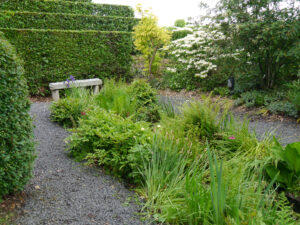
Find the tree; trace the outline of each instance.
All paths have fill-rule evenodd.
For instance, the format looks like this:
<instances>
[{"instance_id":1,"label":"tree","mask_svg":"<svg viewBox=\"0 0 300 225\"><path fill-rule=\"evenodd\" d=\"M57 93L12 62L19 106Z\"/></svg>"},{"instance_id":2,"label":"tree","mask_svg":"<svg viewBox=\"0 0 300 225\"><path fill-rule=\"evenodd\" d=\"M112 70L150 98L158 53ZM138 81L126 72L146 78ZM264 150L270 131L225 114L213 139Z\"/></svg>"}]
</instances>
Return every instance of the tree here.
<instances>
[{"instance_id":1,"label":"tree","mask_svg":"<svg viewBox=\"0 0 300 225\"><path fill-rule=\"evenodd\" d=\"M134 28L134 39L135 39L134 43L137 49L141 51L143 55L145 62L145 68L151 79L152 73L153 62L158 60L157 54L160 48L166 47L170 41L171 37L169 31L165 28L158 26L158 18L147 10L143 11L140 5L138 5L137 10L141 15L141 19L138 24Z\"/></svg>"},{"instance_id":2,"label":"tree","mask_svg":"<svg viewBox=\"0 0 300 225\"><path fill-rule=\"evenodd\" d=\"M175 21L174 26L177 27L182 27L180 28L185 27L186 23L184 19L179 19Z\"/></svg>"},{"instance_id":3,"label":"tree","mask_svg":"<svg viewBox=\"0 0 300 225\"><path fill-rule=\"evenodd\" d=\"M296 0L285 1L281 0L221 0L217 8L218 15L214 19L220 24L226 34L231 36L233 41L233 45L245 52L243 60L251 65L253 70L258 71L259 75L256 80L260 81L260 87L265 88L272 88L275 84L292 77L296 77L300 58L300 33L299 6L296 6ZM249 70L244 72L249 74Z\"/></svg>"}]
</instances>

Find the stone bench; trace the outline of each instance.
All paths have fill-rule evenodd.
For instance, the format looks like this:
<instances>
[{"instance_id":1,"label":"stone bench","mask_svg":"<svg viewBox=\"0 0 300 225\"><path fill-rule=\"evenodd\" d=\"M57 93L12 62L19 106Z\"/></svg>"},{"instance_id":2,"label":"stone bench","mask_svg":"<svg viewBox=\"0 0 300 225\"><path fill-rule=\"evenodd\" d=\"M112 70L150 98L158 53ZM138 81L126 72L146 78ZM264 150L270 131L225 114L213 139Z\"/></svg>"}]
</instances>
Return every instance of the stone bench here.
<instances>
[{"instance_id":1,"label":"stone bench","mask_svg":"<svg viewBox=\"0 0 300 225\"><path fill-rule=\"evenodd\" d=\"M66 89L76 87L86 87L90 86L94 88L93 89L94 94L99 92L100 86L102 86L102 80L98 78L94 78L96 79L77 80L70 82L72 83L62 82L50 83L49 85L52 95L53 100L55 101L59 100L59 90L64 89Z\"/></svg>"}]
</instances>

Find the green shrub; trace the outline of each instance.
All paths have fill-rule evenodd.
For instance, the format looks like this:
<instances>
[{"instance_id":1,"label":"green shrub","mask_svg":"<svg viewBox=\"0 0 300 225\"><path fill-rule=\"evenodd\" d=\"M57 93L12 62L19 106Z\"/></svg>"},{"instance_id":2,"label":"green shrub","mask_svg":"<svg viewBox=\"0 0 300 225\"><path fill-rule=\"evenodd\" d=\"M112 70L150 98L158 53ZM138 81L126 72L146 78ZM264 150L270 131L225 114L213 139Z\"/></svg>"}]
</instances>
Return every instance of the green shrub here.
<instances>
[{"instance_id":1,"label":"green shrub","mask_svg":"<svg viewBox=\"0 0 300 225\"><path fill-rule=\"evenodd\" d=\"M138 144L147 144L151 139L151 131L148 129L149 125L145 122L134 122L128 118L123 118L120 116L100 108L96 108L88 113L80 120L78 128L73 130L73 134L66 140L69 142L68 149L70 153L75 159L80 160L87 159L89 164L96 164L103 167L111 173L117 176L130 179L134 177L134 173L137 173L131 168L132 162L131 149Z\"/></svg>"},{"instance_id":2,"label":"green shrub","mask_svg":"<svg viewBox=\"0 0 300 225\"><path fill-rule=\"evenodd\" d=\"M12 193L21 190L31 177L33 162L35 158L34 153L33 130L32 122L29 114L30 104L27 98L28 93L26 83L23 74L24 70L20 61L17 57L13 48L4 38L3 34L0 34L0 118L0 198L4 195Z\"/></svg>"},{"instance_id":3,"label":"green shrub","mask_svg":"<svg viewBox=\"0 0 300 225\"><path fill-rule=\"evenodd\" d=\"M41 0L0 0L0 10L15 11L41 12L56 13L60 13L83 14L88 15L109 16L134 17L134 13L132 8L128 6L117 5L101 4L96 4L81 2L63 1Z\"/></svg>"},{"instance_id":4,"label":"green shrub","mask_svg":"<svg viewBox=\"0 0 300 225\"><path fill-rule=\"evenodd\" d=\"M77 88L72 88L67 94L66 98L59 99L58 101L52 103L50 108L51 112L51 121L56 122L65 127L77 127L79 119L80 118L86 114L86 110L88 110L92 107L93 99L88 90Z\"/></svg>"},{"instance_id":5,"label":"green shrub","mask_svg":"<svg viewBox=\"0 0 300 225\"><path fill-rule=\"evenodd\" d=\"M272 155L272 161L274 162L269 163L266 167L267 174L269 175L271 179L275 179L280 184L282 188L285 188L290 191L299 191L300 183L300 142L288 144L284 149L280 144L274 136L275 144L271 149Z\"/></svg>"},{"instance_id":6,"label":"green shrub","mask_svg":"<svg viewBox=\"0 0 300 225\"><path fill-rule=\"evenodd\" d=\"M129 75L131 63L132 37L131 33L125 32L108 32L86 31L69 31L47 30L35 30L7 29L1 28L0 30L4 31L5 35L17 48L18 52L25 62L25 76L28 81L29 89L31 94L45 94L49 93L48 88L49 83L65 80L70 74L74 75L77 79L84 79L98 77L103 79L109 77L129 79Z\"/></svg>"},{"instance_id":7,"label":"green shrub","mask_svg":"<svg viewBox=\"0 0 300 225\"><path fill-rule=\"evenodd\" d=\"M180 65L177 65L176 68L176 72L172 72L170 69L170 68L164 71L163 82L163 86L166 88L170 88L170 89L175 91L179 91L183 89L190 90L195 90L197 86L197 80L194 76L190 76L190 74L186 71L184 67Z\"/></svg>"},{"instance_id":8,"label":"green shrub","mask_svg":"<svg viewBox=\"0 0 300 225\"><path fill-rule=\"evenodd\" d=\"M50 13L28 12L22 12L2 11L0 14L0 27L3 28L31 29L46 29L69 30L90 30L113 31L126 31L131 32L134 26L138 23L138 19L129 17L94 16L90 15L67 14L63 13Z\"/></svg>"},{"instance_id":9,"label":"green shrub","mask_svg":"<svg viewBox=\"0 0 300 225\"><path fill-rule=\"evenodd\" d=\"M131 93L133 100L137 105L137 111L134 118L137 120L141 120L154 123L159 121L160 119L160 115L159 111L160 109L158 103L157 92L146 82L147 81L142 79L138 79L134 81L133 82L129 88L129 92Z\"/></svg>"},{"instance_id":10,"label":"green shrub","mask_svg":"<svg viewBox=\"0 0 300 225\"><path fill-rule=\"evenodd\" d=\"M300 80L296 80L298 81L294 81L291 83L286 85L289 89L287 96L288 96L289 101L293 104L294 104L300 114Z\"/></svg>"},{"instance_id":11,"label":"green shrub","mask_svg":"<svg viewBox=\"0 0 300 225\"><path fill-rule=\"evenodd\" d=\"M189 30L180 30L178 31L174 31L173 30L171 39L172 41L186 37L188 34L192 34L193 32Z\"/></svg>"},{"instance_id":12,"label":"green shrub","mask_svg":"<svg viewBox=\"0 0 300 225\"><path fill-rule=\"evenodd\" d=\"M92 0L60 0L63 1L67 1L80 2L92 2Z\"/></svg>"},{"instance_id":13,"label":"green shrub","mask_svg":"<svg viewBox=\"0 0 300 225\"><path fill-rule=\"evenodd\" d=\"M267 108L273 113L276 114L280 114L287 115L291 117L297 118L298 116L298 110L295 105L289 102L285 101L274 101L276 102L272 102Z\"/></svg>"},{"instance_id":14,"label":"green shrub","mask_svg":"<svg viewBox=\"0 0 300 225\"><path fill-rule=\"evenodd\" d=\"M252 91L250 92L246 92L241 94L241 98L247 107L262 106L265 104L264 95L263 93L256 91Z\"/></svg>"},{"instance_id":15,"label":"green shrub","mask_svg":"<svg viewBox=\"0 0 300 225\"><path fill-rule=\"evenodd\" d=\"M212 94L215 95L219 95L223 97L228 96L230 94L230 90L228 88L224 87L217 87L213 89Z\"/></svg>"}]
</instances>

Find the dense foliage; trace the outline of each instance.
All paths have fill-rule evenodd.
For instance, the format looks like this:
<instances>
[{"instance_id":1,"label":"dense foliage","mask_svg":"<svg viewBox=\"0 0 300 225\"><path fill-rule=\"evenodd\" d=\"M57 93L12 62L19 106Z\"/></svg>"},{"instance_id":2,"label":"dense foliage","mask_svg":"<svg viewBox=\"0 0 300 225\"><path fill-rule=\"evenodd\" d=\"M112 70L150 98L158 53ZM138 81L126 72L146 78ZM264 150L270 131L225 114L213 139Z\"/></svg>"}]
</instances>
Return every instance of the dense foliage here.
<instances>
[{"instance_id":1,"label":"dense foliage","mask_svg":"<svg viewBox=\"0 0 300 225\"><path fill-rule=\"evenodd\" d=\"M23 1L14 0L12 1L1 1L0 8L0 29L11 43L16 46L18 52L25 62L25 76L28 81L30 94L37 95L45 95L49 94L48 84L51 82L57 82L65 79L71 75L75 76L79 79L84 79L98 77L103 78L110 77L128 79L131 64L132 40L132 36L131 32L133 27L137 22L134 16L132 8L126 6L97 4L82 2L33 0Z\"/></svg>"},{"instance_id":2,"label":"dense foliage","mask_svg":"<svg viewBox=\"0 0 300 225\"><path fill-rule=\"evenodd\" d=\"M130 86L120 81L116 82L113 80L105 80L104 88L96 95L91 95L89 90L72 88L67 92L67 96L55 102L51 105L51 119L66 127L77 127L80 118L84 117L86 113L96 107L101 108L125 118L130 118L136 122L138 121L155 122L159 121L160 117L160 108L158 104L158 100L156 95L156 91L150 87L150 86L146 81L141 79L142 80L135 80Z\"/></svg>"},{"instance_id":3,"label":"dense foliage","mask_svg":"<svg viewBox=\"0 0 300 225\"><path fill-rule=\"evenodd\" d=\"M156 90L152 88L151 87L145 80L140 79L132 82L131 86L129 87L129 91L132 97L132 99L135 103L137 107L137 111L135 113L134 119L139 121L140 120L141 120L154 123L159 121L160 119L160 109L158 105L158 99Z\"/></svg>"},{"instance_id":4,"label":"dense foliage","mask_svg":"<svg viewBox=\"0 0 300 225\"><path fill-rule=\"evenodd\" d=\"M87 110L90 110L91 104L93 101L93 96L91 95L89 90L74 88L70 89L72 90L67 90L66 93L67 96L51 104L51 120L58 123L63 126L66 127L77 127L80 117L85 115Z\"/></svg>"},{"instance_id":5,"label":"dense foliage","mask_svg":"<svg viewBox=\"0 0 300 225\"><path fill-rule=\"evenodd\" d=\"M232 44L237 48L241 49L244 53L240 59L245 63L248 62L252 65L252 70L256 72L254 78L252 75L252 80L262 88L271 88L283 81L296 77L299 69L300 53L300 25L299 20L300 6L296 4L296 1L271 0L265 1L255 0L250 3L233 0L221 0L218 6L218 16L216 16L216 21L221 24L222 28L226 34L232 38ZM246 76L247 71L240 67L241 72Z\"/></svg>"},{"instance_id":6,"label":"dense foliage","mask_svg":"<svg viewBox=\"0 0 300 225\"><path fill-rule=\"evenodd\" d=\"M31 177L34 158L33 126L29 113L30 104L27 98L28 93L22 65L13 48L4 38L2 32L0 35L0 119L0 198L8 194L21 190Z\"/></svg>"},{"instance_id":7,"label":"dense foliage","mask_svg":"<svg viewBox=\"0 0 300 225\"><path fill-rule=\"evenodd\" d=\"M125 17L102 16L82 15L75 14L55 13L49 13L27 12L17 12L7 11L5 12L1 12L0 17L0 27L5 28L34 29L46 29L69 30L90 30L113 31L126 31L130 32L133 28L138 22L137 18Z\"/></svg>"},{"instance_id":8,"label":"dense foliage","mask_svg":"<svg viewBox=\"0 0 300 225\"><path fill-rule=\"evenodd\" d=\"M52 13L59 13L82 14L87 15L110 16L134 17L134 13L131 7L125 6L114 5L104 4L94 4L90 3L69 1L37 0L0 0L0 10L15 11L39 12Z\"/></svg>"},{"instance_id":9,"label":"dense foliage","mask_svg":"<svg viewBox=\"0 0 300 225\"><path fill-rule=\"evenodd\" d=\"M174 90L186 89L191 90L199 89L203 91L212 91L216 94L226 86L228 78L235 78L234 96L239 98L238 103L244 102L248 107L266 105L268 112L283 114L294 117L299 117L299 91L300 33L300 25L299 21L300 7L295 0L287 1L279 0L255 1L221 0L213 11L214 13L183 27L174 29L172 41L167 52L168 58L168 64L162 78L162 87L168 87ZM267 95L268 102L276 92L285 92L284 96L280 99L273 98L274 101L265 104L252 99L258 96ZM188 29L192 34L187 34ZM223 95L227 93L222 91Z\"/></svg>"},{"instance_id":10,"label":"dense foliage","mask_svg":"<svg viewBox=\"0 0 300 225\"><path fill-rule=\"evenodd\" d=\"M102 166L115 175L125 178L134 178L134 168L131 168L131 164L134 163L131 158L134 153L131 149L137 144L146 144L151 139L151 133L148 127L149 125L144 122L134 122L129 118L125 118L100 108L96 108L83 116L79 123L79 127L75 129L73 135L67 139L70 143L68 149L71 155L78 160L87 159L89 163Z\"/></svg>"},{"instance_id":11,"label":"dense foliage","mask_svg":"<svg viewBox=\"0 0 300 225\"><path fill-rule=\"evenodd\" d=\"M237 59L238 52L233 53L229 51L225 52L223 48L227 46L228 40L223 33L214 28L206 27L188 27L183 29L191 32L191 34L187 34L182 38L172 41L168 48L168 54L171 61L170 66L166 68L166 80L170 88L177 90L184 88L189 89L195 89L195 87L199 87L203 90L211 90L218 85L222 85L233 71L232 65L234 64Z\"/></svg>"},{"instance_id":12,"label":"dense foliage","mask_svg":"<svg viewBox=\"0 0 300 225\"><path fill-rule=\"evenodd\" d=\"M169 42L171 37L167 29L158 26L158 18L147 10L143 10L139 5L136 10L141 14L142 17L138 24L134 28L134 43L137 50L141 51L145 62L145 70L148 76L152 77L152 73L154 65L159 63L160 59L158 55L160 48L165 47Z\"/></svg>"},{"instance_id":13,"label":"dense foliage","mask_svg":"<svg viewBox=\"0 0 300 225\"><path fill-rule=\"evenodd\" d=\"M139 80L129 86L130 95L126 92L126 88L119 83L114 85L109 81L104 82L106 86L102 94L93 98L99 104L89 108L79 120L79 126L72 130L73 134L67 139L69 153L77 159L86 159L87 164L99 165L119 177L125 178L127 182L135 183L137 192L145 199L144 208L158 223L178 224L297 224L297 220L285 196L276 192L275 184L280 186L281 190L286 191L289 196L298 197L299 177L299 143L288 145L284 150L275 139L275 143L267 136L258 141L255 133L250 133L247 121L236 121L230 113L231 103L213 100L210 96L202 98L202 102L190 102L184 105L179 114L175 114L172 105L166 103L163 107L165 110L159 123L133 122L134 116L125 113L132 112L128 104L133 103L132 107L142 104L147 105L155 94L143 81ZM289 176L284 176L287 171Z\"/></svg>"},{"instance_id":14,"label":"dense foliage","mask_svg":"<svg viewBox=\"0 0 300 225\"><path fill-rule=\"evenodd\" d=\"M25 62L25 75L27 78L31 94L45 94L50 81L51 82L64 80L71 75L75 75L77 79L83 79L97 77L104 78L113 76L117 78L121 77L128 78L129 74L131 60L130 55L132 48L132 38L130 33L124 32L77 31L43 30L3 29L0 29L4 31L7 38L18 48L18 52Z\"/></svg>"}]
</instances>

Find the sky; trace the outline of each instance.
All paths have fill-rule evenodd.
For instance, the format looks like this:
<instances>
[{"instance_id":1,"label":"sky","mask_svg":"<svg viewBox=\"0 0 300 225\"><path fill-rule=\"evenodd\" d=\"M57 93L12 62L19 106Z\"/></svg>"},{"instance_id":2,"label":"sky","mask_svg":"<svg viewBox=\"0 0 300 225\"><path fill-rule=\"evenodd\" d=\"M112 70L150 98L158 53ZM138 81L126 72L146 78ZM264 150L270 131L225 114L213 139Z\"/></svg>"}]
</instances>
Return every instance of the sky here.
<instances>
[{"instance_id":1,"label":"sky","mask_svg":"<svg viewBox=\"0 0 300 225\"><path fill-rule=\"evenodd\" d=\"M154 14L158 17L160 26L172 26L177 19L186 19L189 17L193 17L201 15L201 11L199 7L200 0L93 0L94 3L101 3L114 4L127 5L132 6L135 10L136 4L141 3L144 9L151 7ZM212 6L218 1L216 0L205 0L206 3Z\"/></svg>"}]
</instances>

